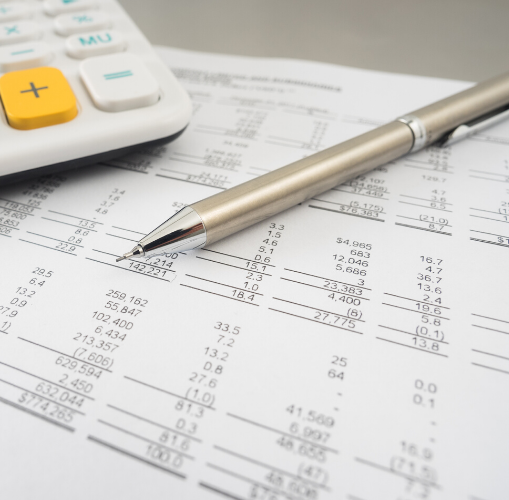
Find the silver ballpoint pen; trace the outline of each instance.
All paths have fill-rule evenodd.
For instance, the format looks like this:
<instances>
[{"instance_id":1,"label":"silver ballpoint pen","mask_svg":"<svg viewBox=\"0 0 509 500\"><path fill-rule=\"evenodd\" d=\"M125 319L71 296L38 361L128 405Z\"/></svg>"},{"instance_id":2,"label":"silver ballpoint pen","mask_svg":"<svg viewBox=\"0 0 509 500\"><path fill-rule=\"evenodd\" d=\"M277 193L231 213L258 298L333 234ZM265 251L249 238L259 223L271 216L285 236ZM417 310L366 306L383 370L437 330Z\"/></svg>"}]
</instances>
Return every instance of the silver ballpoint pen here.
<instances>
[{"instance_id":1,"label":"silver ballpoint pen","mask_svg":"<svg viewBox=\"0 0 509 500\"><path fill-rule=\"evenodd\" d=\"M373 130L227 190L185 207L141 240L133 249L117 259L117 261L134 257L147 257L168 252L180 252L208 245L259 222L386 163L435 143L449 145L501 120L509 118L509 72L406 115Z\"/></svg>"}]
</instances>

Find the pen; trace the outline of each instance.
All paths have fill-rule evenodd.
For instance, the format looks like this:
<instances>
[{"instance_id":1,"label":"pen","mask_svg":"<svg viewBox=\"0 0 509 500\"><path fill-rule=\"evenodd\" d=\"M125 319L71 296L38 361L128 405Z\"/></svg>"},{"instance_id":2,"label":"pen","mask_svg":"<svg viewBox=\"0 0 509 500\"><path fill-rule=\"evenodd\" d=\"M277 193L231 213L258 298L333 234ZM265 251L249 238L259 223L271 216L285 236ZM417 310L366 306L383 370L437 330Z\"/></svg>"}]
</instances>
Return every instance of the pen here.
<instances>
[{"instance_id":1,"label":"pen","mask_svg":"<svg viewBox=\"0 0 509 500\"><path fill-rule=\"evenodd\" d=\"M285 210L379 166L421 149L431 144L449 145L501 120L509 118L509 72L413 112L368 132L227 190L192 204L182 209L146 236L130 251L119 257L117 261L134 257L146 257L167 252L179 252L201 247L215 242Z\"/></svg>"}]
</instances>

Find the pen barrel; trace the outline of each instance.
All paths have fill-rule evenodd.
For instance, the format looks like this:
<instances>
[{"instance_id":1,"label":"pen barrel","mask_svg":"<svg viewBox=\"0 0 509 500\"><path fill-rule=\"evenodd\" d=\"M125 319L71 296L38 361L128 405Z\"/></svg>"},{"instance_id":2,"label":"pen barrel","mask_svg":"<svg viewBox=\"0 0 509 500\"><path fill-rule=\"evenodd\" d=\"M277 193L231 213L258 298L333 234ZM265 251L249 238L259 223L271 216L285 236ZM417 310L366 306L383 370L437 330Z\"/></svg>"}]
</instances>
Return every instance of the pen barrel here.
<instances>
[{"instance_id":1,"label":"pen barrel","mask_svg":"<svg viewBox=\"0 0 509 500\"><path fill-rule=\"evenodd\" d=\"M509 72L476 85L466 90L407 114L418 118L426 131L426 139L422 147L427 146L435 142L449 132L461 125L466 124L509 104Z\"/></svg>"},{"instance_id":2,"label":"pen barrel","mask_svg":"<svg viewBox=\"0 0 509 500\"><path fill-rule=\"evenodd\" d=\"M408 153L412 147L414 139L410 127L400 122L392 122L378 128L305 158L193 204L191 206L200 216L206 228L207 245L270 217L394 159Z\"/></svg>"},{"instance_id":3,"label":"pen barrel","mask_svg":"<svg viewBox=\"0 0 509 500\"><path fill-rule=\"evenodd\" d=\"M201 218L206 229L206 244L212 243L270 217L366 172L415 150L433 143L462 124L468 123L509 104L509 72L408 114L402 121L395 121L303 159L191 205Z\"/></svg>"}]
</instances>

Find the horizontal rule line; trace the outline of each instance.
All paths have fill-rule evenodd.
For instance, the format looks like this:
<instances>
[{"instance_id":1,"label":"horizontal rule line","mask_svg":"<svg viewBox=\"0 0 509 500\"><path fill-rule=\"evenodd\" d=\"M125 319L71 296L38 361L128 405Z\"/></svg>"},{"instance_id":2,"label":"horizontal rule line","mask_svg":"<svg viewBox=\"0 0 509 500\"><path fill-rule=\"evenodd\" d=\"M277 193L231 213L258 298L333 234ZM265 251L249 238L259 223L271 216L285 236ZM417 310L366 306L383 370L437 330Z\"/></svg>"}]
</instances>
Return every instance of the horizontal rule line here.
<instances>
[{"instance_id":1,"label":"horizontal rule line","mask_svg":"<svg viewBox=\"0 0 509 500\"><path fill-rule=\"evenodd\" d=\"M471 364L475 366L482 367L490 370L495 371L509 375L509 371L504 370L489 366L476 363L472 362Z\"/></svg>"},{"instance_id":2,"label":"horizontal rule line","mask_svg":"<svg viewBox=\"0 0 509 500\"><path fill-rule=\"evenodd\" d=\"M500 330L483 326L479 325L472 324L473 327L479 328L490 331L494 331L495 332L504 334L509 335L509 332L507 332Z\"/></svg>"},{"instance_id":3,"label":"horizontal rule line","mask_svg":"<svg viewBox=\"0 0 509 500\"><path fill-rule=\"evenodd\" d=\"M143 276L164 281L168 283L169 283L173 282L167 279L155 276L141 272L115 265L116 264L105 263L105 262L90 258L87 257L86 260L88 260L106 265L113 267L120 270L132 272L140 276Z\"/></svg>"},{"instance_id":4,"label":"horizontal rule line","mask_svg":"<svg viewBox=\"0 0 509 500\"><path fill-rule=\"evenodd\" d=\"M39 246L45 248L59 252L68 255L77 256L77 254L72 253L61 250L37 243L31 241L25 240L20 238L19 241L21 241Z\"/></svg>"},{"instance_id":5,"label":"horizontal rule line","mask_svg":"<svg viewBox=\"0 0 509 500\"><path fill-rule=\"evenodd\" d=\"M9 229L15 230L19 230L20 229L14 226L9 225L1 223L0 222L0 226L5 227Z\"/></svg>"},{"instance_id":6,"label":"horizontal rule line","mask_svg":"<svg viewBox=\"0 0 509 500\"><path fill-rule=\"evenodd\" d=\"M421 335L394 328L383 325L378 325L379 327L398 332L416 337L425 339L429 340L433 342L437 342L445 344L449 344L449 343L442 340L435 339Z\"/></svg>"},{"instance_id":7,"label":"horizontal rule line","mask_svg":"<svg viewBox=\"0 0 509 500\"><path fill-rule=\"evenodd\" d=\"M375 463L356 456L355 460L360 463L367 465L380 470L386 472L405 478L411 481L421 482L423 484L437 489L441 489L441 487L432 481L426 478L422 478L403 473L384 466Z\"/></svg>"},{"instance_id":8,"label":"horizontal rule line","mask_svg":"<svg viewBox=\"0 0 509 500\"><path fill-rule=\"evenodd\" d=\"M311 284L294 280L287 278L282 277L279 279L294 283L300 284L311 287L326 291L327 292L333 293L337 293L338 295L342 295L359 299L360 300L371 300L368 298L359 296L346 293L347 292L341 292L337 289L326 288Z\"/></svg>"},{"instance_id":9,"label":"horizontal rule line","mask_svg":"<svg viewBox=\"0 0 509 500\"><path fill-rule=\"evenodd\" d=\"M57 219L52 219L45 217L41 217L41 219L42 219L58 223L81 229L84 231L97 232L97 230L93 229L88 229L78 225L65 222L56 220Z\"/></svg>"},{"instance_id":10,"label":"horizontal rule line","mask_svg":"<svg viewBox=\"0 0 509 500\"><path fill-rule=\"evenodd\" d=\"M0 361L0 364L30 376L48 383L49 384L59 387L65 391L70 392L87 399L94 401L95 399L78 391L76 391L65 386L34 374L17 367L8 364L4 362ZM56 405L58 403L55 401Z\"/></svg>"},{"instance_id":11,"label":"horizontal rule line","mask_svg":"<svg viewBox=\"0 0 509 500\"><path fill-rule=\"evenodd\" d=\"M475 241L483 243L488 244L505 247L509 247L509 245L505 244L482 239L474 238L471 237L470 239L471 241Z\"/></svg>"},{"instance_id":12,"label":"horizontal rule line","mask_svg":"<svg viewBox=\"0 0 509 500\"><path fill-rule=\"evenodd\" d=\"M428 305L432 307L435 307L449 310L451 308L440 305L435 304L428 302L410 298L393 294L387 292L383 294L403 299L414 302L416 302Z\"/></svg>"},{"instance_id":13,"label":"horizontal rule line","mask_svg":"<svg viewBox=\"0 0 509 500\"><path fill-rule=\"evenodd\" d=\"M239 299L232 297L227 296L217 293L206 290L201 289L199 288L184 284L180 285L189 288L218 296L232 300L249 305L255 306L259 306L260 305L250 302L249 302Z\"/></svg>"},{"instance_id":14,"label":"horizontal rule line","mask_svg":"<svg viewBox=\"0 0 509 500\"><path fill-rule=\"evenodd\" d=\"M65 408L71 412L79 414L85 417L85 413L69 407L61 403L41 395L37 393L27 389L5 380L0 379L0 381L6 384L16 388L24 392L30 393L37 397L45 400L59 407Z\"/></svg>"},{"instance_id":15,"label":"horizontal rule line","mask_svg":"<svg viewBox=\"0 0 509 500\"><path fill-rule=\"evenodd\" d=\"M95 220L92 220L81 217L75 216L68 214L63 213L51 210L48 210L49 212L54 213L65 216L69 217L86 221L96 224L103 225L105 224L99 222ZM84 229L87 229L86 226L83 226Z\"/></svg>"},{"instance_id":16,"label":"horizontal rule line","mask_svg":"<svg viewBox=\"0 0 509 500\"><path fill-rule=\"evenodd\" d=\"M124 374L124 378L131 381L152 389L177 398L180 399L185 400L203 407L206 409L214 410L216 409L205 404L174 393L167 390L142 381L138 380Z\"/></svg>"},{"instance_id":17,"label":"horizontal rule line","mask_svg":"<svg viewBox=\"0 0 509 500\"><path fill-rule=\"evenodd\" d=\"M81 363L81 364L85 364L90 366L95 367L103 371L113 373L108 369L81 359L54 349L49 347L21 337L18 337L18 339L34 345L42 348L56 353L66 357L71 358Z\"/></svg>"},{"instance_id":18,"label":"horizontal rule line","mask_svg":"<svg viewBox=\"0 0 509 500\"><path fill-rule=\"evenodd\" d=\"M44 235L36 233L29 231L26 232L29 234L49 239L60 242L66 244L70 245L68 246L73 246L81 248L84 248L83 245L75 244L71 242L67 242L59 239Z\"/></svg>"},{"instance_id":19,"label":"horizontal rule line","mask_svg":"<svg viewBox=\"0 0 509 500\"><path fill-rule=\"evenodd\" d=\"M434 317L440 319L448 320L451 318L447 318L442 316L429 313L417 310L406 308L401 306L397 306L392 304L386 303L382 303L382 305L386 305L388 306L397 308L408 311L421 314L428 316Z\"/></svg>"},{"instance_id":20,"label":"horizontal rule line","mask_svg":"<svg viewBox=\"0 0 509 500\"><path fill-rule=\"evenodd\" d=\"M483 231L475 230L471 229L470 231L482 234L486 234L499 237L506 239L509 239L509 236L506 236L494 233L487 232Z\"/></svg>"},{"instance_id":21,"label":"horizontal rule line","mask_svg":"<svg viewBox=\"0 0 509 500\"><path fill-rule=\"evenodd\" d=\"M396 214L396 217L415 221L422 222L430 224L434 224L436 222L430 221L426 221L419 218L411 217L398 214ZM443 227L452 227L450 224L442 223L436 223ZM413 227L419 228L419 226L410 226Z\"/></svg>"},{"instance_id":22,"label":"horizontal rule line","mask_svg":"<svg viewBox=\"0 0 509 500\"><path fill-rule=\"evenodd\" d=\"M508 223L509 221L505 220L505 221L497 219L490 217L485 217L471 214L470 217L477 218L482 218L480 219L495 221L495 222Z\"/></svg>"},{"instance_id":23,"label":"horizontal rule line","mask_svg":"<svg viewBox=\"0 0 509 500\"><path fill-rule=\"evenodd\" d=\"M476 349L472 349L472 351L487 355L495 357L506 360L509 360L509 357L500 355L495 353L492 353Z\"/></svg>"},{"instance_id":24,"label":"horizontal rule line","mask_svg":"<svg viewBox=\"0 0 509 500\"><path fill-rule=\"evenodd\" d=\"M382 209L378 210L374 209L368 209L360 207L348 205L347 204L325 200L317 198L311 198L311 200L325 203L329 203L335 205L341 206L358 210L365 211L375 212L379 214L381 213L382 214L386 215L386 214ZM348 213L350 212L346 211L344 211ZM356 215L358 214L354 214L352 215ZM370 216L366 216L364 217L368 217ZM340 212L343 213L343 211Z\"/></svg>"},{"instance_id":25,"label":"horizontal rule line","mask_svg":"<svg viewBox=\"0 0 509 500\"><path fill-rule=\"evenodd\" d=\"M400 199L399 203L415 206L428 209L438 210L442 212L447 212L452 213L452 211L450 210L443 209L436 207L432 207L430 206L417 204L404 201L401 201Z\"/></svg>"},{"instance_id":26,"label":"horizontal rule line","mask_svg":"<svg viewBox=\"0 0 509 500\"><path fill-rule=\"evenodd\" d=\"M349 320L356 321L364 323L366 321L359 319L358 319L337 313L334 313L320 308L302 304L287 300L276 297L273 297L274 300L278 300L284 302L295 305L321 312L331 315L344 318Z\"/></svg>"},{"instance_id":27,"label":"horizontal rule line","mask_svg":"<svg viewBox=\"0 0 509 500\"><path fill-rule=\"evenodd\" d=\"M114 228L122 230L139 234L145 237L146 233L144 233L128 229L116 226L111 226Z\"/></svg>"},{"instance_id":28,"label":"horizontal rule line","mask_svg":"<svg viewBox=\"0 0 509 500\"><path fill-rule=\"evenodd\" d=\"M129 457L140 461L148 465L158 469L165 472L172 474L183 479L187 477L183 474L167 468L163 467L135 454L106 442L99 439L93 436L89 435L87 439L98 444Z\"/></svg>"},{"instance_id":29,"label":"horizontal rule line","mask_svg":"<svg viewBox=\"0 0 509 500\"><path fill-rule=\"evenodd\" d=\"M134 169L125 167L124 166L116 165L104 162L102 162L98 164L113 168L121 169L136 173L144 174L148 174L148 172Z\"/></svg>"},{"instance_id":30,"label":"horizontal rule line","mask_svg":"<svg viewBox=\"0 0 509 500\"><path fill-rule=\"evenodd\" d=\"M181 179L176 177L159 174L156 174L157 177L160 177L178 181L185 182L197 185L199 185L216 189L222 190L226 190L227 188L215 186L208 184L200 182L190 181L192 180Z\"/></svg>"},{"instance_id":31,"label":"horizontal rule line","mask_svg":"<svg viewBox=\"0 0 509 500\"><path fill-rule=\"evenodd\" d=\"M506 214L496 211L489 210L472 207L470 207L470 210L481 211L481 212L492 213L494 214L503 216L506 215Z\"/></svg>"},{"instance_id":32,"label":"horizontal rule line","mask_svg":"<svg viewBox=\"0 0 509 500\"><path fill-rule=\"evenodd\" d=\"M339 454L338 450L328 447L319 443L308 440L298 435L289 433L255 421L230 413L226 413L226 415L233 418L238 420L275 433L282 435L288 436L288 437L305 443L310 444L316 447L335 454Z\"/></svg>"},{"instance_id":33,"label":"horizontal rule line","mask_svg":"<svg viewBox=\"0 0 509 500\"><path fill-rule=\"evenodd\" d=\"M203 252L208 252L215 253L246 261L258 264L262 266L271 267L275 267L274 265L263 263L260 261L255 260L237 256L235 255L229 254L206 248L201 248L203 249L199 249Z\"/></svg>"},{"instance_id":34,"label":"horizontal rule line","mask_svg":"<svg viewBox=\"0 0 509 500\"><path fill-rule=\"evenodd\" d=\"M468 177L473 178L475 178L485 180L498 182L507 183L508 181L500 179L496 179L484 177L482 176L471 175ZM496 175L494 174L488 174L491 175Z\"/></svg>"},{"instance_id":35,"label":"horizontal rule line","mask_svg":"<svg viewBox=\"0 0 509 500\"><path fill-rule=\"evenodd\" d=\"M405 224L399 223L395 223L395 225L421 230L434 233L443 235L447 235L452 236L452 233L448 233L430 229L420 227L412 225ZM441 225L443 224L439 224L437 225Z\"/></svg>"},{"instance_id":36,"label":"horizontal rule line","mask_svg":"<svg viewBox=\"0 0 509 500\"><path fill-rule=\"evenodd\" d=\"M97 421L102 424L118 431L126 434L136 438L149 444L155 445L165 449L169 452L175 454L180 455L191 460L196 460L193 456L190 455L175 449L160 442L156 442L152 440L141 435L119 426L113 424L104 420L98 419Z\"/></svg>"},{"instance_id":37,"label":"horizontal rule line","mask_svg":"<svg viewBox=\"0 0 509 500\"><path fill-rule=\"evenodd\" d=\"M427 199L413 196L402 194L399 196L403 197L420 200L424 201L428 201L432 203L436 203L446 205L452 205L451 203L441 202L442 201Z\"/></svg>"},{"instance_id":38,"label":"horizontal rule line","mask_svg":"<svg viewBox=\"0 0 509 500\"><path fill-rule=\"evenodd\" d=\"M348 286L366 290L371 291L371 289L363 286L360 286L345 282L340 281L336 279L331 278L327 278L307 273L301 271L293 270L288 268L284 268L285 271L287 271L305 275L308 276L313 277L327 281L330 281L340 283Z\"/></svg>"},{"instance_id":39,"label":"horizontal rule line","mask_svg":"<svg viewBox=\"0 0 509 500\"><path fill-rule=\"evenodd\" d=\"M203 482L198 482L199 486L213 492L221 495L232 500L248 500L241 497L232 494L223 490L222 490Z\"/></svg>"},{"instance_id":40,"label":"horizontal rule line","mask_svg":"<svg viewBox=\"0 0 509 500\"><path fill-rule=\"evenodd\" d=\"M311 208L332 212L340 214L352 216L356 217L370 220L380 222L385 222L385 220L370 217L351 213L332 209L324 207L321 207L313 205L308 205L310 209Z\"/></svg>"},{"instance_id":41,"label":"horizontal rule line","mask_svg":"<svg viewBox=\"0 0 509 500\"><path fill-rule=\"evenodd\" d=\"M34 214L27 212L18 210L11 208L0 206L0 209L23 214L23 215L34 216Z\"/></svg>"},{"instance_id":42,"label":"horizontal rule line","mask_svg":"<svg viewBox=\"0 0 509 500\"><path fill-rule=\"evenodd\" d=\"M264 272L258 271L254 271L247 268L245 268L231 264L226 263L218 261L212 259L208 259L204 257L198 256L195 257L198 259L204 260L206 261L216 263L227 266L242 270L247 272L251 272L254 274L260 274L268 276L272 276L273 275Z\"/></svg>"},{"instance_id":43,"label":"horizontal rule line","mask_svg":"<svg viewBox=\"0 0 509 500\"><path fill-rule=\"evenodd\" d=\"M380 337L375 337L380 340L398 345L416 350L421 352L426 353L437 355L439 356L448 358L448 356L437 352L421 349L420 348L401 343Z\"/></svg>"},{"instance_id":44,"label":"horizontal rule line","mask_svg":"<svg viewBox=\"0 0 509 500\"><path fill-rule=\"evenodd\" d=\"M136 240L124 237L121 236L108 233L106 233L106 235L114 237L121 239L122 239L133 242L137 242L139 240Z\"/></svg>"},{"instance_id":45,"label":"horizontal rule line","mask_svg":"<svg viewBox=\"0 0 509 500\"><path fill-rule=\"evenodd\" d=\"M357 195L363 196L371 198L375 200L389 200L389 198L386 198L382 196L372 195L361 193L362 192L344 190L340 189L332 189L332 191L343 192L348 194ZM370 189L366 188L358 188L364 190L371 191ZM389 194L388 192L384 192L382 193Z\"/></svg>"},{"instance_id":46,"label":"horizontal rule line","mask_svg":"<svg viewBox=\"0 0 509 500\"><path fill-rule=\"evenodd\" d=\"M130 416L141 421L143 421L160 428L169 431L169 432L183 436L188 439L201 443L202 441L201 439L191 436L181 431L171 428L159 423L141 416L120 408L110 404L107 404L107 407L119 412Z\"/></svg>"},{"instance_id":47,"label":"horizontal rule line","mask_svg":"<svg viewBox=\"0 0 509 500\"><path fill-rule=\"evenodd\" d=\"M272 471L276 471L282 474L312 485L315 487L330 491L330 488L322 484L316 482L312 480L303 478L295 474L269 464L238 453L217 445L212 446L218 450L222 452L230 455L240 459L260 466Z\"/></svg>"},{"instance_id":48,"label":"horizontal rule line","mask_svg":"<svg viewBox=\"0 0 509 500\"><path fill-rule=\"evenodd\" d=\"M37 209L40 210L41 208L36 206L23 203L19 202L20 201L15 201L3 198L0 198L0 200L7 202L25 206L33 209ZM1 208L8 208L6 207L0 207Z\"/></svg>"},{"instance_id":49,"label":"horizontal rule line","mask_svg":"<svg viewBox=\"0 0 509 500\"><path fill-rule=\"evenodd\" d=\"M36 412L6 399L0 397L0 401L7 405L19 410L26 412L26 413L39 418L48 423L54 424L58 427L62 428L71 432L75 432L75 429L59 422L55 421L48 417L42 414Z\"/></svg>"},{"instance_id":50,"label":"horizontal rule line","mask_svg":"<svg viewBox=\"0 0 509 500\"><path fill-rule=\"evenodd\" d=\"M188 277L201 280L208 282L235 289L244 292L261 296L263 296L264 295L258 292L252 291L246 289L242 289L238 287L226 284L212 280L195 276L194 275L186 274Z\"/></svg>"},{"instance_id":51,"label":"horizontal rule line","mask_svg":"<svg viewBox=\"0 0 509 500\"><path fill-rule=\"evenodd\" d=\"M298 318L317 323L325 326L329 326L346 331L354 333L361 335L364 333L357 331L338 326L328 323L321 322L315 319L303 317L303 316L298 315L284 311L279 310L272 308L267 308L270 310L288 315Z\"/></svg>"},{"instance_id":52,"label":"horizontal rule line","mask_svg":"<svg viewBox=\"0 0 509 500\"><path fill-rule=\"evenodd\" d=\"M472 313L472 317L473 316L479 317L491 320L505 323L509 324L509 321L495 318L486 316L485 315L475 314L477 313Z\"/></svg>"}]
</instances>

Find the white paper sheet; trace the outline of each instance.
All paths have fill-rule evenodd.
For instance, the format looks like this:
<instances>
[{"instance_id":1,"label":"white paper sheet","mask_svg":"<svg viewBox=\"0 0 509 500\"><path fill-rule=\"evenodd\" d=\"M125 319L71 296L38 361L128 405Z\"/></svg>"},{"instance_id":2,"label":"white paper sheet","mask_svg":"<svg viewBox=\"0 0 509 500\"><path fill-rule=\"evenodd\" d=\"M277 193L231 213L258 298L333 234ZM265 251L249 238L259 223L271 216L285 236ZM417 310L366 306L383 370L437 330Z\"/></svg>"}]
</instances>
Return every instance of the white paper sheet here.
<instances>
[{"instance_id":1,"label":"white paper sheet","mask_svg":"<svg viewBox=\"0 0 509 500\"><path fill-rule=\"evenodd\" d=\"M466 83L365 71L307 62L242 58L164 49L159 51L191 94L195 105L193 120L182 137L170 145L81 170L0 189L0 331L0 496L6 499L304 499L397 500L430 499L499 500L508 498L509 312L507 301L509 234L509 124L502 124L448 149L431 148L381 168L203 250L140 261L114 262L116 257L179 208L367 130L421 106L467 87Z\"/></svg>"}]
</instances>

